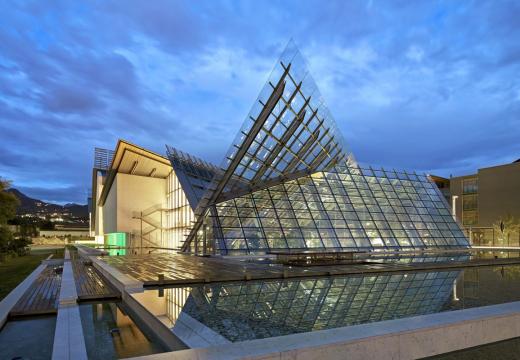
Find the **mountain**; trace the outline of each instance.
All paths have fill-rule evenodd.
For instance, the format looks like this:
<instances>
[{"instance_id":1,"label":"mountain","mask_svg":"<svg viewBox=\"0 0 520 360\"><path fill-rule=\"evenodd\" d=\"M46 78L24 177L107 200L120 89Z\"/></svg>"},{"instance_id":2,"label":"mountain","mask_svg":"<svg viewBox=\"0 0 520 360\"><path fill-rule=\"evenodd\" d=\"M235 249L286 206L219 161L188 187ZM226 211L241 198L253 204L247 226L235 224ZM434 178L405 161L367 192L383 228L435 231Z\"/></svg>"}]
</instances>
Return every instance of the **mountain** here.
<instances>
[{"instance_id":1,"label":"mountain","mask_svg":"<svg viewBox=\"0 0 520 360\"><path fill-rule=\"evenodd\" d=\"M20 204L17 210L17 215L28 215L41 216L50 215L48 216L59 214L67 217L78 218L84 218L88 219L88 205L70 204L63 205L49 203L29 197L13 187L7 190L7 191L15 195L20 200Z\"/></svg>"}]
</instances>

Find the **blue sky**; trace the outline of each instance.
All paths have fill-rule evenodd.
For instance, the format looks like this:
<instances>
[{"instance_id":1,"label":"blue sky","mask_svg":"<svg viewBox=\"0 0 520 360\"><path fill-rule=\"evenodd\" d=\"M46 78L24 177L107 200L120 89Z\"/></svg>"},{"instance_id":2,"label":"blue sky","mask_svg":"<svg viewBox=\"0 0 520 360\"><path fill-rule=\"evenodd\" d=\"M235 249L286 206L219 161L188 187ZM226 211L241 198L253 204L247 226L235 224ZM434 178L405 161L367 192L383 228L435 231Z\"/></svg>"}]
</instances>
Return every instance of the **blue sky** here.
<instances>
[{"instance_id":1,"label":"blue sky","mask_svg":"<svg viewBox=\"0 0 520 360\"><path fill-rule=\"evenodd\" d=\"M12 180L14 186L34 197L55 202L85 202L90 180L94 147L114 148L119 137L163 154L166 143L218 164L222 158L286 43L292 37L309 63L309 67L344 136L360 163L446 175L468 174L478 168L512 161L520 157L520 1L221 1L40 1L0 2L0 176Z\"/></svg>"}]
</instances>

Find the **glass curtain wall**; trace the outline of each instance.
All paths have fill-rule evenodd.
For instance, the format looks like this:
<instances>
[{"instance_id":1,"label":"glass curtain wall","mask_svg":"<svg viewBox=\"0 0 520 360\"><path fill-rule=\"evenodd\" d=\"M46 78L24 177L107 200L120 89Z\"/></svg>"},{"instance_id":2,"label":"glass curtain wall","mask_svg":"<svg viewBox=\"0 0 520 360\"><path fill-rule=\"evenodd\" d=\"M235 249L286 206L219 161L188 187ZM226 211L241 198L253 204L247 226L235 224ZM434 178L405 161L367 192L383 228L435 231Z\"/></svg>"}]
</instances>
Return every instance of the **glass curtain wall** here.
<instances>
[{"instance_id":1,"label":"glass curtain wall","mask_svg":"<svg viewBox=\"0 0 520 360\"><path fill-rule=\"evenodd\" d=\"M463 180L463 191L462 200L463 204L462 213L462 221L463 225L467 226L476 225L478 224L478 178L472 178Z\"/></svg>"},{"instance_id":2,"label":"glass curtain wall","mask_svg":"<svg viewBox=\"0 0 520 360\"><path fill-rule=\"evenodd\" d=\"M173 325L177 322L185 304L190 296L191 288L187 287L181 287L175 288L164 289L165 296L166 300L166 315Z\"/></svg>"},{"instance_id":3,"label":"glass curtain wall","mask_svg":"<svg viewBox=\"0 0 520 360\"><path fill-rule=\"evenodd\" d=\"M194 214L180 183L179 180L174 171L171 171L167 179L167 189L166 202L167 200L166 223L165 236L163 236L163 243L161 247L177 249L181 246L185 239L187 234L192 227L192 223L195 219Z\"/></svg>"},{"instance_id":4,"label":"glass curtain wall","mask_svg":"<svg viewBox=\"0 0 520 360\"><path fill-rule=\"evenodd\" d=\"M212 212L208 212L206 222L213 227L211 234L219 251L224 254L245 253L264 253L288 250L325 249L349 250L406 249L433 247L468 247L468 241L457 223L453 221L448 206L441 193L426 176L401 172L366 169L344 166L338 166L330 172L319 172L245 195L217 204Z\"/></svg>"}]
</instances>

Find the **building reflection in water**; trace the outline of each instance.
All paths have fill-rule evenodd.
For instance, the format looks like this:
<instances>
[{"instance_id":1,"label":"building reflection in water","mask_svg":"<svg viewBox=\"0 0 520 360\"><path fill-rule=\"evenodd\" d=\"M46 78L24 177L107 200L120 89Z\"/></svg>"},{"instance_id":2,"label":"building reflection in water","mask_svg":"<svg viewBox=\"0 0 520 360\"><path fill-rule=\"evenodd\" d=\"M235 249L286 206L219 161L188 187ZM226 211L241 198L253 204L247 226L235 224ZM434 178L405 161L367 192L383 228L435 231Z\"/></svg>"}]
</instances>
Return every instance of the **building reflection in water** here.
<instances>
[{"instance_id":1,"label":"building reflection in water","mask_svg":"<svg viewBox=\"0 0 520 360\"><path fill-rule=\"evenodd\" d=\"M284 335L345 326L439 312L450 299L454 283L461 271L446 271L388 274L369 276L343 276L302 279L217 283L186 288L165 289L166 315L173 326L181 314L186 315L198 321L231 341L238 341Z\"/></svg>"}]
</instances>

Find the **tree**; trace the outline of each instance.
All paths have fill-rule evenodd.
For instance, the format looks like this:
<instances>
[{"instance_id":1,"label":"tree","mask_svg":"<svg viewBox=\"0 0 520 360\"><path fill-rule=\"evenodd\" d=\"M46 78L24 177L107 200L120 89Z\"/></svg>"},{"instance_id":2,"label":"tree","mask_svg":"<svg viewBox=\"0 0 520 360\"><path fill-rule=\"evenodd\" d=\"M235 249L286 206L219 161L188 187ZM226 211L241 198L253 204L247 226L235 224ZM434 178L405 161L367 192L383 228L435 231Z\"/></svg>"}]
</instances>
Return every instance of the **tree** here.
<instances>
[{"instance_id":1,"label":"tree","mask_svg":"<svg viewBox=\"0 0 520 360\"><path fill-rule=\"evenodd\" d=\"M4 179L0 178L0 225L6 225L7 221L15 217L16 213L17 206L19 205L19 201L17 197L13 194L6 191L10 187L10 182Z\"/></svg>"},{"instance_id":2,"label":"tree","mask_svg":"<svg viewBox=\"0 0 520 360\"><path fill-rule=\"evenodd\" d=\"M44 220L39 223L40 230L54 230L55 228L55 224L49 220Z\"/></svg>"},{"instance_id":3,"label":"tree","mask_svg":"<svg viewBox=\"0 0 520 360\"><path fill-rule=\"evenodd\" d=\"M18 252L18 246L26 246L19 243L19 244L14 241L13 235L7 226L7 221L14 218L19 201L15 195L6 191L10 184L8 181L0 178L0 253L4 253L13 250ZM12 249L14 245L16 249Z\"/></svg>"}]
</instances>

